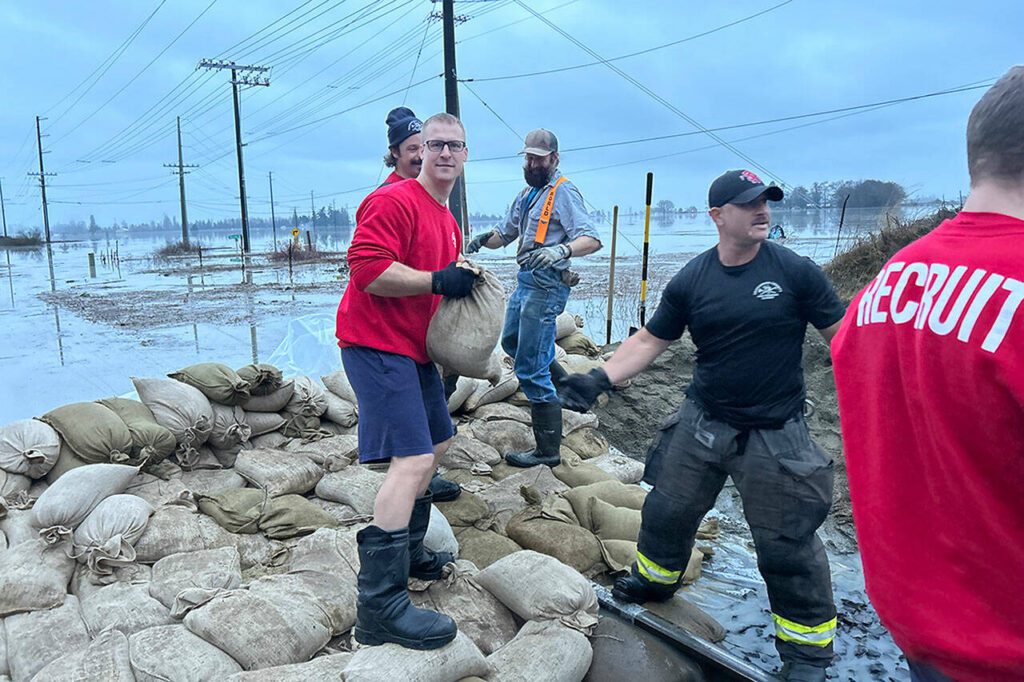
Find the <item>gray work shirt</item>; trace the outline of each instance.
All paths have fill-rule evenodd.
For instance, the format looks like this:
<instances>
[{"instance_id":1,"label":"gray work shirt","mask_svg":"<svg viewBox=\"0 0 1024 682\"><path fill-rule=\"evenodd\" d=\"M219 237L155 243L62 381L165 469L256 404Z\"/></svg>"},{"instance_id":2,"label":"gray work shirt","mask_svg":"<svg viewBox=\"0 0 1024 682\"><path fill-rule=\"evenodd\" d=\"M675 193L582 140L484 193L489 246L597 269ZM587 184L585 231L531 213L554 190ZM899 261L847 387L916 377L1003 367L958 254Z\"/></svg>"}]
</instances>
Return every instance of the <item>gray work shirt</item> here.
<instances>
[{"instance_id":1,"label":"gray work shirt","mask_svg":"<svg viewBox=\"0 0 1024 682\"><path fill-rule=\"evenodd\" d=\"M505 246L520 238L516 259L522 265L529 252L539 247L534 240L545 201L561 174L557 169L547 185L530 198L532 187L526 187L517 196L510 207L504 223L495 228ZM567 180L559 186L555 196L552 213L543 246L551 246L569 242L581 236L589 236L599 241L598 233L591 221L580 191L571 181ZM569 259L556 263L553 267L558 270L569 269Z\"/></svg>"}]
</instances>

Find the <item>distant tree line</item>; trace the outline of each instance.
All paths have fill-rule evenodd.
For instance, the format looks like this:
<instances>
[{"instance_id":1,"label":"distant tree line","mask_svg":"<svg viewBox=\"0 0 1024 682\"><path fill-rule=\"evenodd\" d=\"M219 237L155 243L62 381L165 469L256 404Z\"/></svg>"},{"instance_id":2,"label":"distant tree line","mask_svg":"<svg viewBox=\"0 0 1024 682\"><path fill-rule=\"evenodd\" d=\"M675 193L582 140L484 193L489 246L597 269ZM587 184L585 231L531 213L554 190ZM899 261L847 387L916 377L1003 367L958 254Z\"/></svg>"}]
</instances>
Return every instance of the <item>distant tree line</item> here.
<instances>
[{"instance_id":1,"label":"distant tree line","mask_svg":"<svg viewBox=\"0 0 1024 682\"><path fill-rule=\"evenodd\" d=\"M99 236L112 229L133 232L180 232L180 222L177 217L172 217L165 213L160 221L153 220L146 222L130 223L124 220L114 220L110 225L99 225L91 214L88 223L80 220L56 223L51 227L54 232L73 234L87 233L93 236ZM346 209L327 206L318 209L315 214L317 227L337 226L347 228L351 226L350 218ZM212 231L237 230L241 228L240 217L226 219L212 220L189 220L189 233ZM294 210L291 217L283 212L275 218L278 228L289 228L296 224L306 227L313 222L310 214L299 214ZM271 218L249 216L249 225L251 229L272 228Z\"/></svg>"},{"instance_id":2,"label":"distant tree line","mask_svg":"<svg viewBox=\"0 0 1024 682\"><path fill-rule=\"evenodd\" d=\"M849 195L848 208L888 208L902 203L907 197L907 192L899 183L869 179L867 180L846 180L815 182L808 186L799 185L789 190L779 207L792 209L840 207Z\"/></svg>"}]
</instances>

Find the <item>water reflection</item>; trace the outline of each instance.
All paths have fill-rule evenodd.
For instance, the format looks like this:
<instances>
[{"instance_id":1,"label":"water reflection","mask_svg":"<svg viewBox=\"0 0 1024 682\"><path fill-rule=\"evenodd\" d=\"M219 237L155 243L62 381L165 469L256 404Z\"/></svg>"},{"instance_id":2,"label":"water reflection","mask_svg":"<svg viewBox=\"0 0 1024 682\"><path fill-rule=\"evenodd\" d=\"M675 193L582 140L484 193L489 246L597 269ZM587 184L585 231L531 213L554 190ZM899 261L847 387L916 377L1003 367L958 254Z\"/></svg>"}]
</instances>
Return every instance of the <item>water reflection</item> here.
<instances>
[{"instance_id":1,"label":"water reflection","mask_svg":"<svg viewBox=\"0 0 1024 682\"><path fill-rule=\"evenodd\" d=\"M59 307L55 301L51 304L53 309L60 366L64 367L65 362L60 319L59 312ZM48 264L50 288L51 293L56 293L55 275L53 253L50 242L45 244Z\"/></svg>"}]
</instances>

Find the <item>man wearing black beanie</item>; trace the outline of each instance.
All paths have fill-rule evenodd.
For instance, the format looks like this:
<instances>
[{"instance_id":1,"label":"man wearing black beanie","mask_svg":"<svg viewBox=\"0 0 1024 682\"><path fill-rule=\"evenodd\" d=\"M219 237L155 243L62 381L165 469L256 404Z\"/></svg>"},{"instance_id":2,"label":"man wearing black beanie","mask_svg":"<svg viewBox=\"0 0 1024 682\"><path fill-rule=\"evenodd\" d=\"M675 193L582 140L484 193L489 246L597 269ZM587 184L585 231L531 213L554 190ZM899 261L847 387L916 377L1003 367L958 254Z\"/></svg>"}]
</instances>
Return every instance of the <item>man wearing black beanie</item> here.
<instances>
[{"instance_id":1,"label":"man wearing black beanie","mask_svg":"<svg viewBox=\"0 0 1024 682\"><path fill-rule=\"evenodd\" d=\"M383 183L385 185L417 177L422 163L420 152L422 144L421 135L422 123L408 107L398 107L391 110L386 119L388 130L388 149L383 160L386 167L394 169Z\"/></svg>"}]
</instances>

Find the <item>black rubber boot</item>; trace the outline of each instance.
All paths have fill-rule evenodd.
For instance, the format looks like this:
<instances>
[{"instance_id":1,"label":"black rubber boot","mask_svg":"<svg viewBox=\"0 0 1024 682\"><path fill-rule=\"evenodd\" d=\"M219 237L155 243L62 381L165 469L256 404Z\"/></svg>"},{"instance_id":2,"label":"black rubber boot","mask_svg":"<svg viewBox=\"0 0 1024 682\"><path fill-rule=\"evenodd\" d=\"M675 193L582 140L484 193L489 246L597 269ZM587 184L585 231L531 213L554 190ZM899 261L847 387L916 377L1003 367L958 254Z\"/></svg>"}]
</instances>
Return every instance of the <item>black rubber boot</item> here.
<instances>
[{"instance_id":1,"label":"black rubber boot","mask_svg":"<svg viewBox=\"0 0 1024 682\"><path fill-rule=\"evenodd\" d=\"M560 448L562 436L562 417L560 402L531 404L532 426L536 442L536 449L531 452L513 452L506 454L505 459L510 465L524 468L539 465L554 467L560 464Z\"/></svg>"},{"instance_id":2,"label":"black rubber boot","mask_svg":"<svg viewBox=\"0 0 1024 682\"><path fill-rule=\"evenodd\" d=\"M454 557L449 552L434 552L424 546L423 542L429 525L431 505L433 497L429 489L423 496L416 498L410 519L409 530L409 576L415 578L423 580L436 580L442 577L442 570L445 565L454 561Z\"/></svg>"},{"instance_id":3,"label":"black rubber boot","mask_svg":"<svg viewBox=\"0 0 1024 682\"><path fill-rule=\"evenodd\" d=\"M821 667L801 662L785 662L779 675L779 679L785 682L825 682L827 678L826 668Z\"/></svg>"},{"instance_id":4,"label":"black rubber boot","mask_svg":"<svg viewBox=\"0 0 1024 682\"><path fill-rule=\"evenodd\" d=\"M641 604L647 602L664 602L671 598L679 587L679 583L668 585L653 583L637 573L635 566L629 575L620 578L615 581L612 593L615 598L621 601Z\"/></svg>"},{"instance_id":5,"label":"black rubber boot","mask_svg":"<svg viewBox=\"0 0 1024 682\"><path fill-rule=\"evenodd\" d=\"M433 502L445 502L454 500L458 498L462 492L461 487L457 484L441 477L436 471L429 484L428 489L433 496Z\"/></svg>"},{"instance_id":6,"label":"black rubber boot","mask_svg":"<svg viewBox=\"0 0 1024 682\"><path fill-rule=\"evenodd\" d=\"M417 608L412 605L407 590L409 559L409 534L407 529L387 532L371 524L357 533L360 570L358 576L358 594L355 640L363 645L378 645L386 643L395 643L407 648L423 650L440 648L453 640L457 633L457 626L450 617L433 611Z\"/></svg>"}]
</instances>

